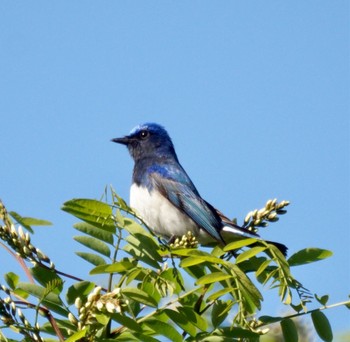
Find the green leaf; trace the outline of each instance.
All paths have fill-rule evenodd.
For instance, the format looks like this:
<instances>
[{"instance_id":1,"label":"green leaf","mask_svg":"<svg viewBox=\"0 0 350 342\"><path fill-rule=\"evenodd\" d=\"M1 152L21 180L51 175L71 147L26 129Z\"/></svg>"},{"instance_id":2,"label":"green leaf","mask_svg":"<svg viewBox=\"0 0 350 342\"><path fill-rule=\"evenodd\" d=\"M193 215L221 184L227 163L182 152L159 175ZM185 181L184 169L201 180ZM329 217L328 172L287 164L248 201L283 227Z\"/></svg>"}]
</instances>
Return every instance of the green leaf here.
<instances>
[{"instance_id":1,"label":"green leaf","mask_svg":"<svg viewBox=\"0 0 350 342\"><path fill-rule=\"evenodd\" d=\"M126 285L129 285L132 281L136 279L137 281L141 281L145 278L146 274L146 271L148 275L148 273L145 268L136 268L127 273L127 278Z\"/></svg>"},{"instance_id":2,"label":"green leaf","mask_svg":"<svg viewBox=\"0 0 350 342\"><path fill-rule=\"evenodd\" d=\"M267 260L267 258L263 256L258 256L260 257L255 256L240 263L239 268L245 273L252 272L256 272L262 264L263 262Z\"/></svg>"},{"instance_id":3,"label":"green leaf","mask_svg":"<svg viewBox=\"0 0 350 342\"><path fill-rule=\"evenodd\" d=\"M260 266L256 272L256 277L259 277L261 273L265 271L265 270L273 260L272 259L268 259L264 261Z\"/></svg>"},{"instance_id":4,"label":"green leaf","mask_svg":"<svg viewBox=\"0 0 350 342\"><path fill-rule=\"evenodd\" d=\"M209 301L213 301L223 296L228 293L233 291L234 290L230 287L226 287L210 295L207 300Z\"/></svg>"},{"instance_id":5,"label":"green leaf","mask_svg":"<svg viewBox=\"0 0 350 342\"><path fill-rule=\"evenodd\" d=\"M197 304L198 306L199 295L195 293L190 293L179 299L179 303L183 306L192 307L192 308Z\"/></svg>"},{"instance_id":6,"label":"green leaf","mask_svg":"<svg viewBox=\"0 0 350 342\"><path fill-rule=\"evenodd\" d=\"M146 235L142 234L135 234L135 236L129 235L126 239L128 243L123 249L132 256L136 259L144 262L156 268L160 269L162 267L158 264L164 260L159 253L159 247L152 238Z\"/></svg>"},{"instance_id":7,"label":"green leaf","mask_svg":"<svg viewBox=\"0 0 350 342\"><path fill-rule=\"evenodd\" d=\"M173 322L186 332L193 337L196 336L196 332L197 332L196 326L194 326L192 322L189 321L187 317L183 314L177 311L169 309L165 309L164 312Z\"/></svg>"},{"instance_id":8,"label":"green leaf","mask_svg":"<svg viewBox=\"0 0 350 342\"><path fill-rule=\"evenodd\" d=\"M182 275L177 269L173 268L168 268L160 274L161 279L165 280L168 286L172 287L173 291L174 289L175 294L180 294L183 288L184 281Z\"/></svg>"},{"instance_id":9,"label":"green leaf","mask_svg":"<svg viewBox=\"0 0 350 342\"><path fill-rule=\"evenodd\" d=\"M138 234L146 236L152 239L153 239L153 236L143 227L134 220L126 217L123 217L123 222L124 226L123 227L132 235L136 235Z\"/></svg>"},{"instance_id":10,"label":"green leaf","mask_svg":"<svg viewBox=\"0 0 350 342\"><path fill-rule=\"evenodd\" d=\"M276 266L268 266L265 271L266 272L261 273L258 277L258 281L265 285L265 284L269 283L268 282L271 278L275 278L278 274L279 270Z\"/></svg>"},{"instance_id":11,"label":"green leaf","mask_svg":"<svg viewBox=\"0 0 350 342\"><path fill-rule=\"evenodd\" d=\"M224 265L228 264L226 263L228 262L220 258L214 256L210 254L203 251L190 249L175 249L171 251L171 254L178 256L184 256L201 259L201 260L206 261L211 263L215 263ZM187 259L184 259L181 264L182 267L187 267L192 266L190 261L188 266L183 266L183 262L188 263L184 261Z\"/></svg>"},{"instance_id":12,"label":"green leaf","mask_svg":"<svg viewBox=\"0 0 350 342\"><path fill-rule=\"evenodd\" d=\"M19 276L16 274L12 272L9 272L4 275L4 278L9 287L13 290L16 288L19 280Z\"/></svg>"},{"instance_id":13,"label":"green leaf","mask_svg":"<svg viewBox=\"0 0 350 342\"><path fill-rule=\"evenodd\" d=\"M102 313L103 312L96 313L95 311L94 316L96 318L97 322L104 326L106 326L110 320L110 314Z\"/></svg>"},{"instance_id":14,"label":"green leaf","mask_svg":"<svg viewBox=\"0 0 350 342\"><path fill-rule=\"evenodd\" d=\"M124 288L121 293L130 299L131 299L149 306L153 307L157 307L158 304L154 298L152 297L147 293L146 292L136 288Z\"/></svg>"},{"instance_id":15,"label":"green leaf","mask_svg":"<svg viewBox=\"0 0 350 342\"><path fill-rule=\"evenodd\" d=\"M228 314L234 303L231 300L227 301L217 300L214 304L211 315L211 320L214 327L215 328L217 328L226 318Z\"/></svg>"},{"instance_id":16,"label":"green leaf","mask_svg":"<svg viewBox=\"0 0 350 342\"><path fill-rule=\"evenodd\" d=\"M195 265L196 266L192 266L184 268L184 269L192 278L197 279L198 279L206 274L205 268L201 266Z\"/></svg>"},{"instance_id":17,"label":"green leaf","mask_svg":"<svg viewBox=\"0 0 350 342\"><path fill-rule=\"evenodd\" d=\"M112 339L104 339L100 342L116 342L114 341L123 342L141 342L139 341L146 342L159 342L158 340L153 338L153 337L140 333L134 332L132 333L128 331L125 331L116 337Z\"/></svg>"},{"instance_id":18,"label":"green leaf","mask_svg":"<svg viewBox=\"0 0 350 342\"><path fill-rule=\"evenodd\" d=\"M58 327L62 330L62 332L69 330L70 330L73 332L77 330L77 327L68 320L66 319L58 319L56 315L55 319L55 323L56 321ZM56 331L55 331L52 326L48 321L40 326L40 331L46 333L53 335L56 335ZM45 339L45 342L57 342L57 340Z\"/></svg>"},{"instance_id":19,"label":"green leaf","mask_svg":"<svg viewBox=\"0 0 350 342\"><path fill-rule=\"evenodd\" d=\"M59 296L53 292L47 293L47 290L44 288L35 284L25 283L19 283L18 285L18 289L22 290L35 297L39 299L40 303L41 303L49 309L50 309L55 312L66 317L68 317L67 316L69 312L65 308Z\"/></svg>"},{"instance_id":20,"label":"green leaf","mask_svg":"<svg viewBox=\"0 0 350 342\"><path fill-rule=\"evenodd\" d=\"M142 310L144 310L145 306L139 302L133 301L129 301L128 306L128 314L129 312L132 317L137 317Z\"/></svg>"},{"instance_id":21,"label":"green leaf","mask_svg":"<svg viewBox=\"0 0 350 342\"><path fill-rule=\"evenodd\" d=\"M163 259L162 257L159 253L160 248L158 244L155 241L153 237L146 235L137 233L135 235L127 237L127 241L132 243L140 247L144 253L145 253L155 260L162 263Z\"/></svg>"},{"instance_id":22,"label":"green leaf","mask_svg":"<svg viewBox=\"0 0 350 342\"><path fill-rule=\"evenodd\" d=\"M20 289L17 287L18 288L14 289L14 294L18 297L20 297L24 299L27 299L30 295L29 293L25 291Z\"/></svg>"},{"instance_id":23,"label":"green leaf","mask_svg":"<svg viewBox=\"0 0 350 342\"><path fill-rule=\"evenodd\" d=\"M192 306L179 306L177 309L179 313L183 314L191 323L199 329L203 331L206 331L207 329L207 323L205 319L194 311Z\"/></svg>"},{"instance_id":24,"label":"green leaf","mask_svg":"<svg viewBox=\"0 0 350 342\"><path fill-rule=\"evenodd\" d=\"M298 332L296 327L292 319L285 319L280 322L280 323L284 339L285 342L298 342Z\"/></svg>"},{"instance_id":25,"label":"green leaf","mask_svg":"<svg viewBox=\"0 0 350 342\"><path fill-rule=\"evenodd\" d=\"M114 242L113 233L110 232L96 227L88 223L84 222L80 222L73 225L73 227L77 230L93 237L97 239L105 242L109 244L114 245Z\"/></svg>"},{"instance_id":26,"label":"green leaf","mask_svg":"<svg viewBox=\"0 0 350 342\"><path fill-rule=\"evenodd\" d=\"M223 249L224 246L217 245L212 249L210 254L216 257L220 257L219 258L223 256L224 254L225 256L225 253Z\"/></svg>"},{"instance_id":27,"label":"green leaf","mask_svg":"<svg viewBox=\"0 0 350 342\"><path fill-rule=\"evenodd\" d=\"M327 318L323 312L319 311L315 311L311 313L311 317L316 331L318 335L323 341L330 342L333 340L333 335L331 327L329 322Z\"/></svg>"},{"instance_id":28,"label":"green leaf","mask_svg":"<svg viewBox=\"0 0 350 342\"><path fill-rule=\"evenodd\" d=\"M153 280L152 282L149 278L145 278L147 279L141 284L139 284L143 287L141 287L142 291L146 292L148 295L154 299L156 303L159 303L162 298L162 297L159 291L158 290L157 285L156 287Z\"/></svg>"},{"instance_id":29,"label":"green leaf","mask_svg":"<svg viewBox=\"0 0 350 342\"><path fill-rule=\"evenodd\" d=\"M136 265L136 264L131 262L127 260L123 260L125 261L116 262L112 264L107 264L98 266L92 270L90 271L90 275L100 274L107 273L123 273L137 266Z\"/></svg>"},{"instance_id":30,"label":"green leaf","mask_svg":"<svg viewBox=\"0 0 350 342\"><path fill-rule=\"evenodd\" d=\"M154 319L150 319L148 320L143 323L153 330L156 335L160 335L166 337L169 341L178 342L182 342L183 338L181 334L172 326L167 323Z\"/></svg>"},{"instance_id":31,"label":"green leaf","mask_svg":"<svg viewBox=\"0 0 350 342\"><path fill-rule=\"evenodd\" d=\"M237 327L236 326L233 330L232 327L226 327L215 330L215 335L224 337L225 339L220 341L228 342L231 341L236 341L231 339L233 338L245 338L249 340L247 341L258 341L259 336L260 335L251 331ZM214 342L218 342L217 340Z\"/></svg>"},{"instance_id":32,"label":"green leaf","mask_svg":"<svg viewBox=\"0 0 350 342\"><path fill-rule=\"evenodd\" d=\"M145 250L141 250L136 246L130 243L123 247L123 250L132 256L139 261L143 262L155 268L160 269L161 269L161 267L159 263L151 257L149 255Z\"/></svg>"},{"instance_id":33,"label":"green leaf","mask_svg":"<svg viewBox=\"0 0 350 342\"><path fill-rule=\"evenodd\" d=\"M106 263L105 259L98 255L92 253L80 252L76 252L77 255L88 262L96 266L105 265Z\"/></svg>"},{"instance_id":34,"label":"green leaf","mask_svg":"<svg viewBox=\"0 0 350 342\"><path fill-rule=\"evenodd\" d=\"M284 319L281 317L275 317L264 315L259 317L259 321L260 321L265 324L269 324L278 322Z\"/></svg>"},{"instance_id":35,"label":"green leaf","mask_svg":"<svg viewBox=\"0 0 350 342\"><path fill-rule=\"evenodd\" d=\"M180 262L180 266L183 267L188 267L200 264L205 262L207 261L202 258L196 257L187 257Z\"/></svg>"},{"instance_id":36,"label":"green leaf","mask_svg":"<svg viewBox=\"0 0 350 342\"><path fill-rule=\"evenodd\" d=\"M53 224L50 221L39 219L28 217L23 217L17 213L13 211L9 212L9 213L14 220L25 228L31 233L33 234L34 232L31 226L49 226Z\"/></svg>"},{"instance_id":37,"label":"green leaf","mask_svg":"<svg viewBox=\"0 0 350 342\"><path fill-rule=\"evenodd\" d=\"M79 331L70 336L69 338L64 341L68 342L73 342L77 341L81 339L86 335L87 330L86 328L84 329Z\"/></svg>"},{"instance_id":38,"label":"green leaf","mask_svg":"<svg viewBox=\"0 0 350 342\"><path fill-rule=\"evenodd\" d=\"M345 307L348 309L350 309L350 302L346 302L348 303L345 303ZM350 294L349 297L350 299Z\"/></svg>"},{"instance_id":39,"label":"green leaf","mask_svg":"<svg viewBox=\"0 0 350 342\"><path fill-rule=\"evenodd\" d=\"M203 285L210 284L216 282L222 281L223 280L232 278L232 275L226 273L220 272L215 272L205 275L204 276L197 280L196 284L199 285Z\"/></svg>"},{"instance_id":40,"label":"green leaf","mask_svg":"<svg viewBox=\"0 0 350 342\"><path fill-rule=\"evenodd\" d=\"M318 302L323 305L326 306L327 303L329 298L329 295L325 295L321 297L320 297L316 294L315 293L315 297Z\"/></svg>"},{"instance_id":41,"label":"green leaf","mask_svg":"<svg viewBox=\"0 0 350 342\"><path fill-rule=\"evenodd\" d=\"M137 337L137 341L140 342L138 341L147 342L159 342L159 340L152 337L148 335L141 333L136 333L135 331L134 336ZM109 342L113 342L115 341L111 341ZM105 342L104 340L103 342Z\"/></svg>"},{"instance_id":42,"label":"green leaf","mask_svg":"<svg viewBox=\"0 0 350 342\"><path fill-rule=\"evenodd\" d=\"M75 240L85 246L99 253L108 257L110 257L110 250L107 244L95 238L87 236L75 236L74 239Z\"/></svg>"},{"instance_id":43,"label":"green leaf","mask_svg":"<svg viewBox=\"0 0 350 342\"><path fill-rule=\"evenodd\" d=\"M236 241L234 241L226 245L223 249L226 252L233 250L239 249L243 247L245 247L257 242L259 240L252 238L249 238L245 239L240 239Z\"/></svg>"},{"instance_id":44,"label":"green leaf","mask_svg":"<svg viewBox=\"0 0 350 342\"><path fill-rule=\"evenodd\" d=\"M238 255L238 256L236 259L236 264L240 263L240 262L244 261L253 257L259 253L265 250L267 248L265 247L254 247L250 249Z\"/></svg>"},{"instance_id":45,"label":"green leaf","mask_svg":"<svg viewBox=\"0 0 350 342\"><path fill-rule=\"evenodd\" d=\"M18 288L25 291L31 295L41 300L44 299L58 305L62 305L62 302L57 294L51 292L51 293L46 294L46 289L41 286L35 284L27 283L22 283L22 282L18 284Z\"/></svg>"},{"instance_id":46,"label":"green leaf","mask_svg":"<svg viewBox=\"0 0 350 342\"><path fill-rule=\"evenodd\" d=\"M96 227L110 232L115 233L116 229L111 207L107 204L103 202L95 200L87 199L74 199L63 203L62 210L67 212L84 221L91 224Z\"/></svg>"},{"instance_id":47,"label":"green leaf","mask_svg":"<svg viewBox=\"0 0 350 342\"><path fill-rule=\"evenodd\" d=\"M138 332L142 331L140 324L138 323L133 319L124 315L118 313L114 313L111 317L112 317L112 319L116 321L122 325L133 331L137 331Z\"/></svg>"},{"instance_id":48,"label":"green leaf","mask_svg":"<svg viewBox=\"0 0 350 342\"><path fill-rule=\"evenodd\" d=\"M66 298L68 305L72 305L75 301L75 299L79 297L83 298L87 297L90 292L94 289L95 285L94 283L87 281L82 281L76 283L69 287L66 296Z\"/></svg>"},{"instance_id":49,"label":"green leaf","mask_svg":"<svg viewBox=\"0 0 350 342\"><path fill-rule=\"evenodd\" d=\"M34 267L30 269L30 271L33 276L43 287L47 287L48 284L53 282L54 281L58 281L58 284L60 284L53 292L57 294L58 295L60 294L63 288L63 282L61 278L54 272L49 269L48 269L38 266L39 267Z\"/></svg>"},{"instance_id":50,"label":"green leaf","mask_svg":"<svg viewBox=\"0 0 350 342\"><path fill-rule=\"evenodd\" d=\"M295 305L291 303L290 305L295 311L299 313L300 312L305 308L305 306L301 301L299 304L295 304Z\"/></svg>"},{"instance_id":51,"label":"green leaf","mask_svg":"<svg viewBox=\"0 0 350 342\"><path fill-rule=\"evenodd\" d=\"M317 248L307 248L302 250L301 250L291 256L288 260L289 265L292 266L297 266L314 262L330 257L333 253L331 251L323 249Z\"/></svg>"},{"instance_id":52,"label":"green leaf","mask_svg":"<svg viewBox=\"0 0 350 342\"><path fill-rule=\"evenodd\" d=\"M257 288L247 276L244 272L243 273L237 265L232 265L231 268L234 273L239 285L240 285L240 288L239 288L243 295L246 302L246 308L250 313L254 313L254 312L256 308L260 310L261 306L261 302L260 302L263 298L261 294Z\"/></svg>"},{"instance_id":53,"label":"green leaf","mask_svg":"<svg viewBox=\"0 0 350 342\"><path fill-rule=\"evenodd\" d=\"M131 211L131 209L124 200L124 199L119 196L111 186L111 191L113 199L113 202L119 206L122 209L127 211Z\"/></svg>"}]
</instances>

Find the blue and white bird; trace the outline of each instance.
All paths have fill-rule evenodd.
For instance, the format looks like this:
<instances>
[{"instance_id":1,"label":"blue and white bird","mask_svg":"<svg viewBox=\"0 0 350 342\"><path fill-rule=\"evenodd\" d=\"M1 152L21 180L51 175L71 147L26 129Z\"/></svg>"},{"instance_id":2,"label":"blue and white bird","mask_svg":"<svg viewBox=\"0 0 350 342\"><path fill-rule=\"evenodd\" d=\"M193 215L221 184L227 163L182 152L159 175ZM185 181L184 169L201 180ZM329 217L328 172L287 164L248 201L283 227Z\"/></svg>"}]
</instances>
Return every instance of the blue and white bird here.
<instances>
[{"instance_id":1,"label":"blue and white bird","mask_svg":"<svg viewBox=\"0 0 350 342\"><path fill-rule=\"evenodd\" d=\"M202 198L191 180L179 162L171 139L164 127L155 123L146 123L136 126L126 137L111 139L114 142L126 145L134 161L133 177L130 192L130 205L140 216L149 227L157 235L170 240L176 237L181 237L190 231L202 245L217 243L224 245L232 240L251 237L259 239L259 235L240 227L236 225ZM285 256L288 247L282 244L273 242Z\"/></svg>"}]
</instances>

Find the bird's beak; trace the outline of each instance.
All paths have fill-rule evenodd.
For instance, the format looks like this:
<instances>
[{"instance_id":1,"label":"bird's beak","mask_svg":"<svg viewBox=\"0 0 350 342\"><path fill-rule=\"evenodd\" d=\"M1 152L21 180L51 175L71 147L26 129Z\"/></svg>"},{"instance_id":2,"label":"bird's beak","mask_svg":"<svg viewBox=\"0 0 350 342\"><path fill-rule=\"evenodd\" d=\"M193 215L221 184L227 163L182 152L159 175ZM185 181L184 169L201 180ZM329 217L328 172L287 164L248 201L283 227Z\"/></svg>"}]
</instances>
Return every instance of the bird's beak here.
<instances>
[{"instance_id":1,"label":"bird's beak","mask_svg":"<svg viewBox=\"0 0 350 342\"><path fill-rule=\"evenodd\" d=\"M111 141L117 143L125 145L128 145L130 141L130 138L126 136L125 137L117 138L112 139Z\"/></svg>"}]
</instances>

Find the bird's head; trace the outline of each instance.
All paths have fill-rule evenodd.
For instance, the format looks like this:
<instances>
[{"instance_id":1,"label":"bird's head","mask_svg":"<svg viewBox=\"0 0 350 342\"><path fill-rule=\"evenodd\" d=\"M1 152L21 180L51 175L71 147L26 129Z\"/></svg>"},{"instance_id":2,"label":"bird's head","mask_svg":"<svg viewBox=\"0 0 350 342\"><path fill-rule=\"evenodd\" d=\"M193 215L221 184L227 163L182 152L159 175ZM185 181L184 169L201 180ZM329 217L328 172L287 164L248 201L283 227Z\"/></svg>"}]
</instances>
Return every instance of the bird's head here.
<instances>
[{"instance_id":1,"label":"bird's head","mask_svg":"<svg viewBox=\"0 0 350 342\"><path fill-rule=\"evenodd\" d=\"M118 143L126 145L131 155L135 161L139 160L143 158L157 157L166 158L173 158L177 159L173 144L166 130L161 125L154 123L146 123L137 126L130 131L129 135L119 138L112 139L112 141Z\"/></svg>"}]
</instances>

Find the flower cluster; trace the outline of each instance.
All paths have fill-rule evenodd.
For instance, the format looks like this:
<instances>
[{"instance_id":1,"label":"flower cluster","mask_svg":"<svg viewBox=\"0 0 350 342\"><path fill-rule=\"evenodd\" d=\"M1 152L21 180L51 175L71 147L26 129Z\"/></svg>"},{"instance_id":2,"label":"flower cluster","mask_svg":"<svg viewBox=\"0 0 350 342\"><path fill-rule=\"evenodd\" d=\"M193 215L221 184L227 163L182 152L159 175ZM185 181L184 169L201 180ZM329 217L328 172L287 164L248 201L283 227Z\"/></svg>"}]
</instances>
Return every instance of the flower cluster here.
<instances>
[{"instance_id":1,"label":"flower cluster","mask_svg":"<svg viewBox=\"0 0 350 342\"><path fill-rule=\"evenodd\" d=\"M43 265L44 263L50 267L51 269L55 269L55 266L51 260L39 249L32 245L30 240L30 236L28 232L25 233L20 225L16 230L15 226L11 221L5 207L0 200L0 218L5 224L0 226L0 238L4 241L22 258L31 261L34 265L39 264Z\"/></svg>"},{"instance_id":2,"label":"flower cluster","mask_svg":"<svg viewBox=\"0 0 350 342\"><path fill-rule=\"evenodd\" d=\"M170 244L170 247L173 248L197 248L198 244L198 242L196 238L191 231L188 231L187 234L184 235L180 238L176 238L173 243Z\"/></svg>"},{"instance_id":3,"label":"flower cluster","mask_svg":"<svg viewBox=\"0 0 350 342\"><path fill-rule=\"evenodd\" d=\"M0 319L6 326L11 327L19 332L31 340L41 342L43 341L39 334L39 330L40 328L37 322L34 328L24 315L21 309L17 307L11 296L11 290L2 284L0 288L6 295L5 299L0 297Z\"/></svg>"},{"instance_id":4,"label":"flower cluster","mask_svg":"<svg viewBox=\"0 0 350 342\"><path fill-rule=\"evenodd\" d=\"M128 300L123 300L121 293L120 288L116 288L111 292L105 294L101 294L101 287L96 287L88 296L85 304L80 297L76 298L75 305L78 310L78 314L79 322L70 312L69 319L73 324L77 325L78 329L80 330L84 329L87 325L92 325L97 323L96 316L99 314L106 314L121 313L128 304Z\"/></svg>"},{"instance_id":5,"label":"flower cluster","mask_svg":"<svg viewBox=\"0 0 350 342\"><path fill-rule=\"evenodd\" d=\"M265 207L264 207L259 210L250 211L246 216L244 220L244 227L249 230L253 231L257 231L257 227L266 227L268 224L268 222L275 222L279 220L278 216L286 213L287 212L284 208L290 204L290 202L284 200L278 203L276 199L266 201Z\"/></svg>"}]
</instances>

